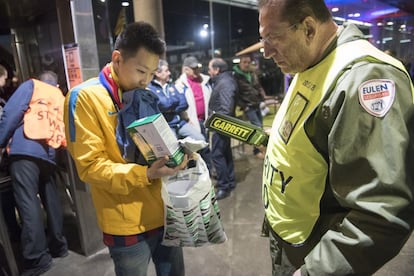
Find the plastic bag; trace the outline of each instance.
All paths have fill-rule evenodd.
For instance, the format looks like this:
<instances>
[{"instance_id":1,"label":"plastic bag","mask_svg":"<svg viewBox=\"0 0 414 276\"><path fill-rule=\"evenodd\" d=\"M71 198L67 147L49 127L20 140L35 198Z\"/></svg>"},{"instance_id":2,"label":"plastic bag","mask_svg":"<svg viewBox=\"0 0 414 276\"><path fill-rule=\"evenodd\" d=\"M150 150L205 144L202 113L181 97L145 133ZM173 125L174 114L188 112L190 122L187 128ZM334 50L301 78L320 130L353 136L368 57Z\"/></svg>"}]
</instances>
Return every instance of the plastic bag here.
<instances>
[{"instance_id":1,"label":"plastic bag","mask_svg":"<svg viewBox=\"0 0 414 276\"><path fill-rule=\"evenodd\" d=\"M215 244L222 243L228 239L222 225L218 203L215 197L215 193L209 175L208 169L204 161L198 153L194 167L180 171L174 176L163 178L162 199L163 197L165 208L165 213L164 234L162 244L166 246L197 247L209 244Z\"/></svg>"}]
</instances>

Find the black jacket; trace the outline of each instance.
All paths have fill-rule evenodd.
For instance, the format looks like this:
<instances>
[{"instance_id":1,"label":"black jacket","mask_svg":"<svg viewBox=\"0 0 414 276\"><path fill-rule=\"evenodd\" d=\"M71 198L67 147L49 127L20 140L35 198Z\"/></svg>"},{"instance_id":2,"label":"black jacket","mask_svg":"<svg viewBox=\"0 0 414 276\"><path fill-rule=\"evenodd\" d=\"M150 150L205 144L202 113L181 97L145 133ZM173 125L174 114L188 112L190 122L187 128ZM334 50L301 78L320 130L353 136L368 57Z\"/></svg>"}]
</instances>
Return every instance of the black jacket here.
<instances>
[{"instance_id":1,"label":"black jacket","mask_svg":"<svg viewBox=\"0 0 414 276\"><path fill-rule=\"evenodd\" d=\"M235 110L235 96L237 92L238 87L236 82L231 71L225 71L210 79L210 81L212 88L212 92L209 103L209 116L214 112L227 115L234 116Z\"/></svg>"},{"instance_id":2,"label":"black jacket","mask_svg":"<svg viewBox=\"0 0 414 276\"><path fill-rule=\"evenodd\" d=\"M245 75L239 70L241 69L234 67L234 76L237 82L238 86L238 93L236 97L236 102L239 107L243 110L247 107L259 108L261 102L264 101L264 91L260 84L256 75L251 73L251 82L247 79Z\"/></svg>"}]
</instances>

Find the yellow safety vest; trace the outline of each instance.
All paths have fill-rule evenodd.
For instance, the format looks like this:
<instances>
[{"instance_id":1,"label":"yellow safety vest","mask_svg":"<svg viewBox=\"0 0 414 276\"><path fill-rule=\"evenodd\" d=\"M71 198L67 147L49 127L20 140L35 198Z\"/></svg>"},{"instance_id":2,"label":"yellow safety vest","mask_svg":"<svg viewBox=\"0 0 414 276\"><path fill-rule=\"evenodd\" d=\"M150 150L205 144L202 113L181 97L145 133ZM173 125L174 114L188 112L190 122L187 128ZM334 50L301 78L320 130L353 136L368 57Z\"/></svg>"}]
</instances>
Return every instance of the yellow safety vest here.
<instances>
[{"instance_id":1,"label":"yellow safety vest","mask_svg":"<svg viewBox=\"0 0 414 276\"><path fill-rule=\"evenodd\" d=\"M47 144L54 148L58 148L61 146L66 146L65 132L63 118L63 109L65 97L63 95L60 89L56 87L34 79L33 80L34 85L32 98L29 104L29 108L24 116L24 132L27 137L31 139L39 139L46 140Z\"/></svg>"},{"instance_id":2,"label":"yellow safety vest","mask_svg":"<svg viewBox=\"0 0 414 276\"><path fill-rule=\"evenodd\" d=\"M267 219L270 225L277 235L287 242L292 244L299 245L305 242L311 233L320 215L320 201L325 189L328 166L325 160L309 140L304 130L304 124L307 119L320 104L325 95L332 90L337 80L348 65L363 60L375 60L375 62L390 64L406 72L401 63L374 47L368 42L364 40L357 40L339 46L316 66L296 75L274 120L265 158L263 172L263 186L262 195Z\"/></svg>"}]
</instances>

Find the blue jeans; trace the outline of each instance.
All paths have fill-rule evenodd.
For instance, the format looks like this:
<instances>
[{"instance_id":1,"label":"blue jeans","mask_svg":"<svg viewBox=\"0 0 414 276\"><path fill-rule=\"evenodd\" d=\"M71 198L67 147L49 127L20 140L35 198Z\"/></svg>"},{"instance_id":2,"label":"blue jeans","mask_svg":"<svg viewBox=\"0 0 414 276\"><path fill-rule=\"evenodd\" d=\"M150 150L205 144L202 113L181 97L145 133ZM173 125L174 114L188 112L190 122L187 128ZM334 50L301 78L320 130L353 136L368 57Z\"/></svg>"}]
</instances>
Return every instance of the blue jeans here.
<instances>
[{"instance_id":1,"label":"blue jeans","mask_svg":"<svg viewBox=\"0 0 414 276\"><path fill-rule=\"evenodd\" d=\"M205 141L205 136L199 131L190 124L189 123L185 123L182 127L177 130L178 137L190 137L194 139L195 140L201 141Z\"/></svg>"},{"instance_id":2,"label":"blue jeans","mask_svg":"<svg viewBox=\"0 0 414 276\"><path fill-rule=\"evenodd\" d=\"M182 247L168 247L161 245L163 233L161 230L159 233L153 235L130 246L109 246L109 250L115 266L115 272L117 276L146 276L150 259L152 258L158 276L185 276L183 254Z\"/></svg>"},{"instance_id":3,"label":"blue jeans","mask_svg":"<svg viewBox=\"0 0 414 276\"><path fill-rule=\"evenodd\" d=\"M263 119L260 108L258 106L257 108L253 107L249 107L247 111L244 112L247 117L252 124L261 128L263 127ZM253 147L253 153L256 154L260 152L260 149L256 147Z\"/></svg>"},{"instance_id":4,"label":"blue jeans","mask_svg":"<svg viewBox=\"0 0 414 276\"><path fill-rule=\"evenodd\" d=\"M58 191L53 177L56 167L50 163L39 159L26 156L10 156L10 173L12 177L15 201L17 206L22 224L21 241L22 253L24 260L24 265L26 269L44 266L51 261L50 253L57 256L67 251L67 244L66 239L63 235L63 213ZM43 205L47 215L47 231L49 238L48 240L45 234L45 227L43 221L43 211L37 196L39 194Z\"/></svg>"},{"instance_id":5,"label":"blue jeans","mask_svg":"<svg viewBox=\"0 0 414 276\"><path fill-rule=\"evenodd\" d=\"M213 132L212 139L212 161L214 166L216 170L217 178L217 182L216 186L219 190L230 191L236 187L235 178L233 157L232 155L231 140L230 138L215 132Z\"/></svg>"},{"instance_id":6,"label":"blue jeans","mask_svg":"<svg viewBox=\"0 0 414 276\"><path fill-rule=\"evenodd\" d=\"M211 156L210 145L208 145L208 146L200 150L199 149L199 153L205 162L209 170L211 176L212 170L212 165ZM209 133L207 128L206 128L204 124L204 120L199 120L200 127L202 135L205 137L205 140L208 144L209 142Z\"/></svg>"},{"instance_id":7,"label":"blue jeans","mask_svg":"<svg viewBox=\"0 0 414 276\"><path fill-rule=\"evenodd\" d=\"M175 133L178 138L192 137L194 140L203 141L209 142L208 134L206 129L204 126L204 121L200 121L200 126L201 132L199 131L190 124L188 123L184 124L181 128L177 129ZM206 163L207 167L211 173L211 155L210 148L208 145L207 147L198 151L201 156Z\"/></svg>"}]
</instances>

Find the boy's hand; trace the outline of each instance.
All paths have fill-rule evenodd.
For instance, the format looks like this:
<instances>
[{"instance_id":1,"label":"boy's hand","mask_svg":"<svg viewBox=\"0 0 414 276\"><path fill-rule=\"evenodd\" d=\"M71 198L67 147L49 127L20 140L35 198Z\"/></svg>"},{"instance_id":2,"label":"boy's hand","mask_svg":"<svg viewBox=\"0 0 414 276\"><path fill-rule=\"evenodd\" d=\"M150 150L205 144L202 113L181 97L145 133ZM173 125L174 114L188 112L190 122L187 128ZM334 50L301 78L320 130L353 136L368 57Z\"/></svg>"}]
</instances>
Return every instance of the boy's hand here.
<instances>
[{"instance_id":1,"label":"boy's hand","mask_svg":"<svg viewBox=\"0 0 414 276\"><path fill-rule=\"evenodd\" d=\"M188 160L188 156L189 155L185 154L183 160L180 164L175 167L172 168L165 165L168 160L169 160L168 156L161 158L153 163L152 164L147 170L147 178L151 180L154 179L161 178L161 177L174 175L177 171L185 169L187 166Z\"/></svg>"}]
</instances>

